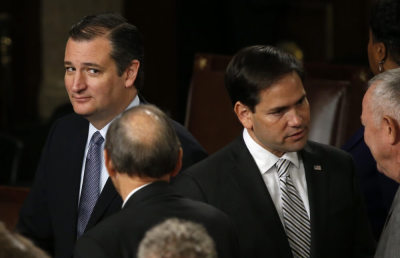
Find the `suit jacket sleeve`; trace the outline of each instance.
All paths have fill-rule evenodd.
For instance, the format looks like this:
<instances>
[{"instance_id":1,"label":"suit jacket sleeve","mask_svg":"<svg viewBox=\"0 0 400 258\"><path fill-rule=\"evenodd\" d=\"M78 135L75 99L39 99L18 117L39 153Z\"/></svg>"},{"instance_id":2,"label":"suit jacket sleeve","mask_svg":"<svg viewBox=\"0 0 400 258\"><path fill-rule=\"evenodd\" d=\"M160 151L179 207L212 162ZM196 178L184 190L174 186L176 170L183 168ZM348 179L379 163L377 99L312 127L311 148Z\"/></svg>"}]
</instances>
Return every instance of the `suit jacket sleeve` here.
<instances>
[{"instance_id":1,"label":"suit jacket sleeve","mask_svg":"<svg viewBox=\"0 0 400 258\"><path fill-rule=\"evenodd\" d=\"M37 171L34 184L30 192L21 209L18 222L16 228L18 232L32 240L35 244L46 251L50 254L54 254L53 245L53 238L50 214L48 207L48 199L47 201L48 194L46 190L46 169L47 165L46 158L50 155L53 135L55 130L56 124L55 124L50 131L50 132L43 150Z\"/></svg>"}]
</instances>

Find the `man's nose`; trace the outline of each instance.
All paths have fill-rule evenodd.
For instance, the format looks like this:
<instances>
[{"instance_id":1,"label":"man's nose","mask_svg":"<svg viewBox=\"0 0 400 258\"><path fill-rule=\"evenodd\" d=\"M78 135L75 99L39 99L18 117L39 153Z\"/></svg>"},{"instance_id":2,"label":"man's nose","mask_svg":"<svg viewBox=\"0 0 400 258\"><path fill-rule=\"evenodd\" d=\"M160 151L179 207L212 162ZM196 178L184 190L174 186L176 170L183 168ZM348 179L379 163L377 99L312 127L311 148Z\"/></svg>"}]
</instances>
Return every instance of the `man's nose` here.
<instances>
[{"instance_id":1,"label":"man's nose","mask_svg":"<svg viewBox=\"0 0 400 258\"><path fill-rule=\"evenodd\" d=\"M86 82L85 78L83 74L77 71L74 75L72 89L75 92L79 92L85 89L86 87Z\"/></svg>"},{"instance_id":2,"label":"man's nose","mask_svg":"<svg viewBox=\"0 0 400 258\"><path fill-rule=\"evenodd\" d=\"M300 112L298 110L294 109L291 109L288 115L288 125L292 127L296 127L301 125L303 120L303 119Z\"/></svg>"}]
</instances>

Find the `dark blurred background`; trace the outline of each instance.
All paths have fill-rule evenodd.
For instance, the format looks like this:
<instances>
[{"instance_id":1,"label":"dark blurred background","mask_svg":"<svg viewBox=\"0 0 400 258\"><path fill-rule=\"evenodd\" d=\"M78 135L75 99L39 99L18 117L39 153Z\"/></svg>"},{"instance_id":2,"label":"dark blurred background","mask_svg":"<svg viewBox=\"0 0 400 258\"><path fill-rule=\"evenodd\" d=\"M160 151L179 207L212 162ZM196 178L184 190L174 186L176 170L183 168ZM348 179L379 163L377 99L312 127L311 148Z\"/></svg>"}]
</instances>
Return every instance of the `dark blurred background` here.
<instances>
[{"instance_id":1,"label":"dark blurred background","mask_svg":"<svg viewBox=\"0 0 400 258\"><path fill-rule=\"evenodd\" d=\"M38 0L24 0L20 1L2 0L0 7L0 132L1 139L0 159L4 165L16 153L20 156L18 166L4 166L0 167L0 185L12 182L22 185L29 185L34 175L39 157L51 122L61 115L71 110L63 85L63 63L64 49L69 26L83 16L89 14L108 11L119 12L139 28L144 36L145 44L145 88L142 93L148 101L159 106L179 122L184 123L187 97L195 53L213 53L231 55L244 46L259 44L281 45L289 42L302 50L304 62L320 62L332 64L367 66L368 18L371 0L217 0L187 1L171 0L149 1L123 0L72 0L68 1Z\"/></svg>"}]
</instances>

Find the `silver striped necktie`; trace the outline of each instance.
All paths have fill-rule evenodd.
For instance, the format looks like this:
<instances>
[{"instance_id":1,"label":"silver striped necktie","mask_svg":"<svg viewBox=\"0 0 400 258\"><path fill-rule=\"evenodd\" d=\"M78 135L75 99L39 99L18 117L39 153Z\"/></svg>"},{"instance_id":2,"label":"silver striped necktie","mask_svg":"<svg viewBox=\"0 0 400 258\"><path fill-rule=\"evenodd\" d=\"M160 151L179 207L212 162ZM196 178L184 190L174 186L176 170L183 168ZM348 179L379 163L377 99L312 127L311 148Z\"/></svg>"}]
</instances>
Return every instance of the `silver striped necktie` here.
<instances>
[{"instance_id":1,"label":"silver striped necktie","mask_svg":"<svg viewBox=\"0 0 400 258\"><path fill-rule=\"evenodd\" d=\"M284 218L284 226L292 252L294 257L310 257L311 241L311 230L309 218L303 202L297 190L294 185L289 173L290 161L285 159L279 159L275 165L276 165L279 178L279 183L281 194L283 218Z\"/></svg>"}]
</instances>

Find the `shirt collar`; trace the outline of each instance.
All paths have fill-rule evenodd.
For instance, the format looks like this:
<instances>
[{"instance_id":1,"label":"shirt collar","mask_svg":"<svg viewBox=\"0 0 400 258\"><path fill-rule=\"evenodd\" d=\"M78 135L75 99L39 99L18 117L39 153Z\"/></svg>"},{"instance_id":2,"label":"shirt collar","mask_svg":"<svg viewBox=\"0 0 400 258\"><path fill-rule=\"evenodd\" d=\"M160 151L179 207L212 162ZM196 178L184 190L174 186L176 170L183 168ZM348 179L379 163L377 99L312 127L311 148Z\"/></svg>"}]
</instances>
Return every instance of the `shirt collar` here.
<instances>
[{"instance_id":1,"label":"shirt collar","mask_svg":"<svg viewBox=\"0 0 400 258\"><path fill-rule=\"evenodd\" d=\"M89 124L89 138L87 139L91 139L92 135L97 131L99 131L103 138L105 139L106 137L107 132L110 125L114 120L116 118L120 116L121 116L122 112L107 124L100 130L99 130L96 128L90 123ZM138 95L136 95L136 96L133 100L128 106L125 110L125 111L140 104L140 101Z\"/></svg>"},{"instance_id":2,"label":"shirt collar","mask_svg":"<svg viewBox=\"0 0 400 258\"><path fill-rule=\"evenodd\" d=\"M145 184L139 187L132 190L127 196L123 202L122 207L122 208L126 205L127 201L131 198L131 196L141 189L148 185L152 183L152 182Z\"/></svg>"},{"instance_id":3,"label":"shirt collar","mask_svg":"<svg viewBox=\"0 0 400 258\"><path fill-rule=\"evenodd\" d=\"M251 137L246 129L244 129L243 134L243 138L246 145L250 153L254 159L261 173L265 173L266 172L273 167L280 157L278 157L267 150L260 145ZM300 164L299 159L297 152L286 152L281 158L287 159L287 160L291 161L296 168L299 168Z\"/></svg>"}]
</instances>

